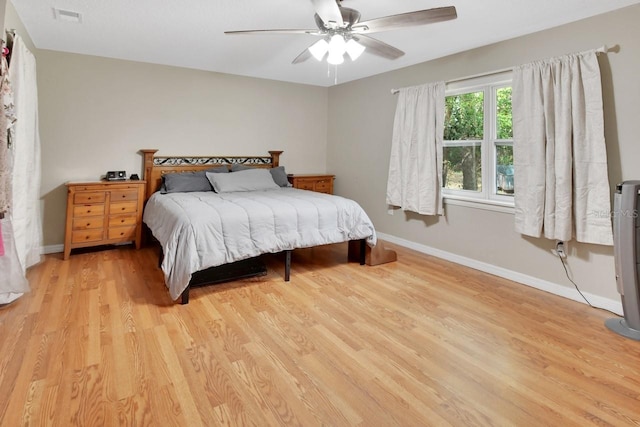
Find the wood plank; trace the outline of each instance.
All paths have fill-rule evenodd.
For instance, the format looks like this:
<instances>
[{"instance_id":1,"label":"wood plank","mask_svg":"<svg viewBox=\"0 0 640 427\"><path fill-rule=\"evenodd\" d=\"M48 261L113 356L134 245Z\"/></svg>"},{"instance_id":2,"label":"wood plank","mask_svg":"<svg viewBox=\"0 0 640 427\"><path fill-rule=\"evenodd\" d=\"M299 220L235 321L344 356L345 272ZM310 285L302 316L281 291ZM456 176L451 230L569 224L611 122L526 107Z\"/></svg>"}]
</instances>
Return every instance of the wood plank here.
<instances>
[{"instance_id":1,"label":"wood plank","mask_svg":"<svg viewBox=\"0 0 640 427\"><path fill-rule=\"evenodd\" d=\"M283 257L278 255L264 257L269 273L265 276L193 289L189 306L171 302L157 263L157 249L125 247L77 254L64 262L61 255L49 255L28 273L32 291L0 312L0 425L319 425L557 425L570 426L603 425L629 426L640 424L640 344L612 334L603 323L610 313L387 243L398 255L398 261L369 267L346 262L347 244L294 250L291 282L283 282Z\"/></svg>"}]
</instances>

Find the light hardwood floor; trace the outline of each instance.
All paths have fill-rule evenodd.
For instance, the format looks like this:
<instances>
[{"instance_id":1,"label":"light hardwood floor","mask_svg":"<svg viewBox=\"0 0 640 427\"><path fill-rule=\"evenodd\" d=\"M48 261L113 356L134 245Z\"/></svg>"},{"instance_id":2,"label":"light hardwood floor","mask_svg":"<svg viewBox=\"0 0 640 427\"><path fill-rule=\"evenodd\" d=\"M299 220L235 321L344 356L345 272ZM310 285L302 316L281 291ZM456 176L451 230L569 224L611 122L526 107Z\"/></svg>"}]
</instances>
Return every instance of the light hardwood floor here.
<instances>
[{"instance_id":1,"label":"light hardwood floor","mask_svg":"<svg viewBox=\"0 0 640 427\"><path fill-rule=\"evenodd\" d=\"M66 262L60 254L51 255L28 273L33 291L11 305L0 308L0 426L34 425L85 426L120 425L180 426L219 425L441 426L640 425L640 344L615 335L602 325L609 313L389 244L398 254L398 262L371 267L346 262L345 244L294 251L291 283L284 283L282 258L268 256L268 276L193 290L187 306L172 303L162 281L154 247L137 250L127 247L72 255Z\"/></svg>"}]
</instances>

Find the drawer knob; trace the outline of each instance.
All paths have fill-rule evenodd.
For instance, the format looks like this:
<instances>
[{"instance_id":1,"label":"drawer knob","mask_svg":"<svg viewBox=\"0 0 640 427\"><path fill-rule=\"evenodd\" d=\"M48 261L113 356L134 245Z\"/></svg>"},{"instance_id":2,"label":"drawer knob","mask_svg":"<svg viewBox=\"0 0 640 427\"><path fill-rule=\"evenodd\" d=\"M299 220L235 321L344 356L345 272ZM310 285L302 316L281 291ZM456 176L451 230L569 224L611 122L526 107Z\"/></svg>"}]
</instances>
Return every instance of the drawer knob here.
<instances>
[{"instance_id":1,"label":"drawer knob","mask_svg":"<svg viewBox=\"0 0 640 427\"><path fill-rule=\"evenodd\" d=\"M124 223L126 221L123 219L122 218L121 223Z\"/></svg>"},{"instance_id":2,"label":"drawer knob","mask_svg":"<svg viewBox=\"0 0 640 427\"><path fill-rule=\"evenodd\" d=\"M87 223L86 225L87 227L91 225L91 223Z\"/></svg>"},{"instance_id":3,"label":"drawer knob","mask_svg":"<svg viewBox=\"0 0 640 427\"><path fill-rule=\"evenodd\" d=\"M120 235L123 236L124 234L124 232L121 232Z\"/></svg>"}]
</instances>

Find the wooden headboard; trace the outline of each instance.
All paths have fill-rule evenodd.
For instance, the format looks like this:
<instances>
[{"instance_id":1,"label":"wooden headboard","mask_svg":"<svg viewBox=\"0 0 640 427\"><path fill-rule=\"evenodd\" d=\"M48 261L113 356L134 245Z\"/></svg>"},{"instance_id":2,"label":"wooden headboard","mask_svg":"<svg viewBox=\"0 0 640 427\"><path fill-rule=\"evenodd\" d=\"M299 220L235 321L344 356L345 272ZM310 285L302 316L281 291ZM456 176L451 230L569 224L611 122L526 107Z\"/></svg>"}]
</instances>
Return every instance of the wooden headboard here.
<instances>
[{"instance_id":1,"label":"wooden headboard","mask_svg":"<svg viewBox=\"0 0 640 427\"><path fill-rule=\"evenodd\" d=\"M142 149L144 160L144 178L146 181L146 193L145 200L160 188L163 175L169 173L190 172L206 170L223 165L230 167L234 164L240 164L253 167L270 168L279 166L279 157L284 151L268 151L269 156L156 156L157 149Z\"/></svg>"}]
</instances>

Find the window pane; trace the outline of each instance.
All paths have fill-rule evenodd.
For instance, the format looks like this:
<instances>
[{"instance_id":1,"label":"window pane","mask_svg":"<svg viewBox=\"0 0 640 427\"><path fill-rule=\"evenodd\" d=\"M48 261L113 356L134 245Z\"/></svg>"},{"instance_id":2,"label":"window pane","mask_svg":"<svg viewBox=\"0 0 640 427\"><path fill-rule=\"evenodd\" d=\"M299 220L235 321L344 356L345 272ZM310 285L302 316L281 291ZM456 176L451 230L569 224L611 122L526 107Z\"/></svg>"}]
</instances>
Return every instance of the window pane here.
<instances>
[{"instance_id":1,"label":"window pane","mask_svg":"<svg viewBox=\"0 0 640 427\"><path fill-rule=\"evenodd\" d=\"M506 88L501 88L496 91L496 98L497 114L496 121L497 139L502 139L504 140L513 138L512 127L512 110L511 87L504 87Z\"/></svg>"},{"instance_id":2,"label":"window pane","mask_svg":"<svg viewBox=\"0 0 640 427\"><path fill-rule=\"evenodd\" d=\"M452 141L461 140L472 140L483 139L483 126L484 114L483 110L484 102L482 91L446 97L445 102L446 102L444 140Z\"/></svg>"},{"instance_id":3,"label":"window pane","mask_svg":"<svg viewBox=\"0 0 640 427\"><path fill-rule=\"evenodd\" d=\"M513 159L513 145L496 145L496 194L507 195L514 195Z\"/></svg>"},{"instance_id":4,"label":"window pane","mask_svg":"<svg viewBox=\"0 0 640 427\"><path fill-rule=\"evenodd\" d=\"M481 145L474 146L464 146L444 147L443 152L444 159L443 166L443 176L444 188L453 189L461 189L475 191L482 191L481 178L482 173L481 164Z\"/></svg>"}]
</instances>

